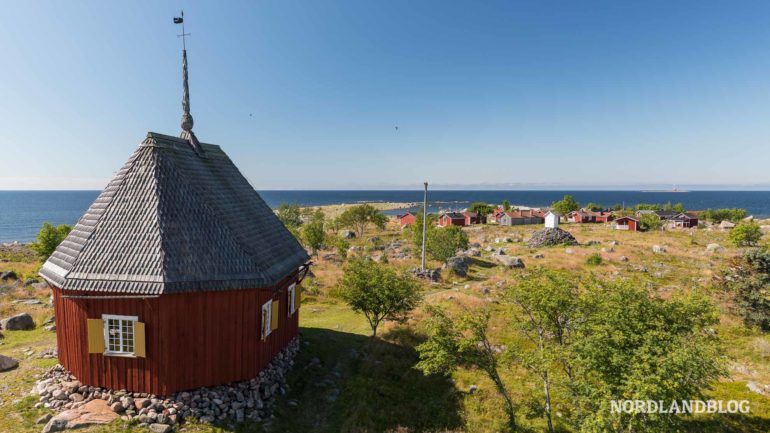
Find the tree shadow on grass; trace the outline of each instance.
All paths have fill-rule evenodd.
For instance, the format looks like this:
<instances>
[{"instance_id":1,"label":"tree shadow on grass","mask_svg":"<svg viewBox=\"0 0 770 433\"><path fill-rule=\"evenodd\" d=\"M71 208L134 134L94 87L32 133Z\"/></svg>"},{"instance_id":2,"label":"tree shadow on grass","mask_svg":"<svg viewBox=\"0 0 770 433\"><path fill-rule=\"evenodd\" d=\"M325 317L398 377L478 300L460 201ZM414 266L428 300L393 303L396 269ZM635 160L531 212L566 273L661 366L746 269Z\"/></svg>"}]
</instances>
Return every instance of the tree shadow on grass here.
<instances>
[{"instance_id":1,"label":"tree shadow on grass","mask_svg":"<svg viewBox=\"0 0 770 433\"><path fill-rule=\"evenodd\" d=\"M689 432L706 433L738 433L761 432L770 432L770 419L746 414L718 414L706 418L690 419L685 422L685 431Z\"/></svg>"},{"instance_id":2,"label":"tree shadow on grass","mask_svg":"<svg viewBox=\"0 0 770 433\"><path fill-rule=\"evenodd\" d=\"M375 339L360 335L319 328L300 328L301 350L288 378L290 391L277 402L276 417L271 423L269 431L294 432L429 432L465 429L461 413L461 394L446 377L426 376L414 368L419 358L413 346L421 340L409 328L399 328Z\"/></svg>"}]
</instances>

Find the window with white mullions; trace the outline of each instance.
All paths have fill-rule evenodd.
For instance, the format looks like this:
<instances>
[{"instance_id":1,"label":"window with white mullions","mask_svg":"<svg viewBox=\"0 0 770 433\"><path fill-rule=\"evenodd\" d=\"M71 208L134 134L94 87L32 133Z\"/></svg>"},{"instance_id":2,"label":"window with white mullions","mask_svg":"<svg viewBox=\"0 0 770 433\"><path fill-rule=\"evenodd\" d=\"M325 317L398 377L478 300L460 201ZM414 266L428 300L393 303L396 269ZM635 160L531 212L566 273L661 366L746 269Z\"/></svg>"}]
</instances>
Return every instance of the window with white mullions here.
<instances>
[{"instance_id":1,"label":"window with white mullions","mask_svg":"<svg viewBox=\"0 0 770 433\"><path fill-rule=\"evenodd\" d=\"M134 355L135 347L134 324L138 321L138 317L134 316L103 315L105 338L105 354L114 355Z\"/></svg>"}]
</instances>

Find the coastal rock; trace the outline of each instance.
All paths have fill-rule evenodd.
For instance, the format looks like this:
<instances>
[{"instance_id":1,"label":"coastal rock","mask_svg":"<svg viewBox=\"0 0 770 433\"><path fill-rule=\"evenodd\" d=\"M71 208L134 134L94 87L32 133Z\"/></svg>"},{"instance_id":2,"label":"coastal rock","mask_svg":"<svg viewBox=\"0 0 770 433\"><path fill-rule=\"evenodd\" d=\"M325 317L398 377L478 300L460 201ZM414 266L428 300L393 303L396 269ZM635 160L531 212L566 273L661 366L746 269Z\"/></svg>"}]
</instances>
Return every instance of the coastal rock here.
<instances>
[{"instance_id":1,"label":"coastal rock","mask_svg":"<svg viewBox=\"0 0 770 433\"><path fill-rule=\"evenodd\" d=\"M734 228L736 224L730 221L724 220L725 221L721 221L719 225L719 228L724 230L726 229L730 229Z\"/></svg>"},{"instance_id":2,"label":"coastal rock","mask_svg":"<svg viewBox=\"0 0 770 433\"><path fill-rule=\"evenodd\" d=\"M339 236L345 239L351 239L356 237L356 233L350 230L342 230L338 232Z\"/></svg>"},{"instance_id":3,"label":"coastal rock","mask_svg":"<svg viewBox=\"0 0 770 433\"><path fill-rule=\"evenodd\" d=\"M56 432L68 429L74 429L94 425L101 425L110 423L119 417L108 406L106 401L100 399L98 400L93 400L77 408L64 411L50 419L43 429L43 433Z\"/></svg>"},{"instance_id":4,"label":"coastal rock","mask_svg":"<svg viewBox=\"0 0 770 433\"><path fill-rule=\"evenodd\" d=\"M453 272L457 275L461 277L465 277L469 268L471 261L471 259L465 256L456 256L449 259L446 264L445 267Z\"/></svg>"},{"instance_id":5,"label":"coastal rock","mask_svg":"<svg viewBox=\"0 0 770 433\"><path fill-rule=\"evenodd\" d=\"M624 262L628 262L629 260L630 259L626 256L620 256L619 259L619 261Z\"/></svg>"},{"instance_id":6,"label":"coastal rock","mask_svg":"<svg viewBox=\"0 0 770 433\"><path fill-rule=\"evenodd\" d=\"M10 279L18 279L17 274L13 271L2 271L4 272L0 272L0 280L4 281Z\"/></svg>"},{"instance_id":7,"label":"coastal rock","mask_svg":"<svg viewBox=\"0 0 770 433\"><path fill-rule=\"evenodd\" d=\"M5 319L0 320L0 327L5 330L30 330L35 328L35 323L31 316L27 313L22 313Z\"/></svg>"},{"instance_id":8,"label":"coastal rock","mask_svg":"<svg viewBox=\"0 0 770 433\"><path fill-rule=\"evenodd\" d=\"M0 372L11 370L17 367L18 367L18 361L12 358L2 355L0 355Z\"/></svg>"},{"instance_id":9,"label":"coastal rock","mask_svg":"<svg viewBox=\"0 0 770 433\"><path fill-rule=\"evenodd\" d=\"M722 253L726 251L726 249L720 245L716 243L711 243L707 245L706 250L707 252L712 253Z\"/></svg>"},{"instance_id":10,"label":"coastal rock","mask_svg":"<svg viewBox=\"0 0 770 433\"><path fill-rule=\"evenodd\" d=\"M419 268L414 268L410 270L412 274L419 278L423 278L435 282L439 281L440 277L440 269L427 269L423 271Z\"/></svg>"},{"instance_id":11,"label":"coastal rock","mask_svg":"<svg viewBox=\"0 0 770 433\"><path fill-rule=\"evenodd\" d=\"M564 245L577 245L577 241L571 233L559 228L545 228L534 232L527 242L527 245L534 248L547 246Z\"/></svg>"},{"instance_id":12,"label":"coastal rock","mask_svg":"<svg viewBox=\"0 0 770 433\"><path fill-rule=\"evenodd\" d=\"M514 256L502 255L493 255L492 257L493 259L507 268L511 269L516 268L524 268L525 266L523 262L520 258Z\"/></svg>"},{"instance_id":13,"label":"coastal rock","mask_svg":"<svg viewBox=\"0 0 770 433\"><path fill-rule=\"evenodd\" d=\"M653 245L652 248L653 253L661 254L666 252L667 251L665 247L660 245Z\"/></svg>"}]
</instances>

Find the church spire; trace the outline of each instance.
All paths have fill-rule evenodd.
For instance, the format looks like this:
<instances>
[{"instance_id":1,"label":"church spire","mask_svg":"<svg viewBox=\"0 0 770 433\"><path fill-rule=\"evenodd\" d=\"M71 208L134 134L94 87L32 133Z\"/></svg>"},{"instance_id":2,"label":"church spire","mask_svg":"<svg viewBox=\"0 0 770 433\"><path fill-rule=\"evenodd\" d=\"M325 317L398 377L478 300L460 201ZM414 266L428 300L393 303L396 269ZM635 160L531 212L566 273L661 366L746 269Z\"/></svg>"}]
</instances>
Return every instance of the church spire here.
<instances>
[{"instance_id":1,"label":"church spire","mask_svg":"<svg viewBox=\"0 0 770 433\"><path fill-rule=\"evenodd\" d=\"M183 41L183 97L182 101L183 113L181 121L181 127L184 132L191 133L194 122L190 112L189 84L188 83L188 70L186 48L186 38L189 34L185 33L184 24L184 12L181 11L181 17L174 17L174 24L182 24L182 33L177 37L182 37Z\"/></svg>"},{"instance_id":2,"label":"church spire","mask_svg":"<svg viewBox=\"0 0 770 433\"><path fill-rule=\"evenodd\" d=\"M190 113L190 102L188 78L188 66L186 48L186 36L190 35L184 31L184 14L182 10L181 17L174 17L174 24L182 24L182 33L177 37L181 37L183 41L183 57L182 61L183 65L183 95L182 102L183 114L181 120L181 130L182 128L181 138L187 139L193 148L199 155L203 155L203 150L195 135L192 130L194 123L192 115Z\"/></svg>"},{"instance_id":3,"label":"church spire","mask_svg":"<svg viewBox=\"0 0 770 433\"><path fill-rule=\"evenodd\" d=\"M188 79L188 71L186 49L183 49L183 97L182 101L183 113L181 121L181 126L182 130L189 133L191 132L194 124L193 118L190 113L190 103Z\"/></svg>"}]
</instances>

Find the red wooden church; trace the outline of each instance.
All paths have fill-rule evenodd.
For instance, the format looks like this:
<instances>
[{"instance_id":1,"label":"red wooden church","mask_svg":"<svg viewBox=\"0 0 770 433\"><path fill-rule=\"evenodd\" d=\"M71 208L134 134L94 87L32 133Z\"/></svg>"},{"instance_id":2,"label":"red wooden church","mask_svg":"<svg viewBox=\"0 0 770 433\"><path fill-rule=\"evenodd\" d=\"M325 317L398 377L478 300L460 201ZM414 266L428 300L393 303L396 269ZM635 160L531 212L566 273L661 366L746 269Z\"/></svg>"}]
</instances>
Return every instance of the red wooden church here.
<instances>
[{"instance_id":1,"label":"red wooden church","mask_svg":"<svg viewBox=\"0 0 770 433\"><path fill-rule=\"evenodd\" d=\"M218 145L200 143L192 131L187 78L187 50L183 51L183 102L182 133L179 138L150 132L39 272L53 289L60 363L86 385L166 395L183 390L254 378L298 333L299 283L308 269L310 258Z\"/></svg>"}]
</instances>

